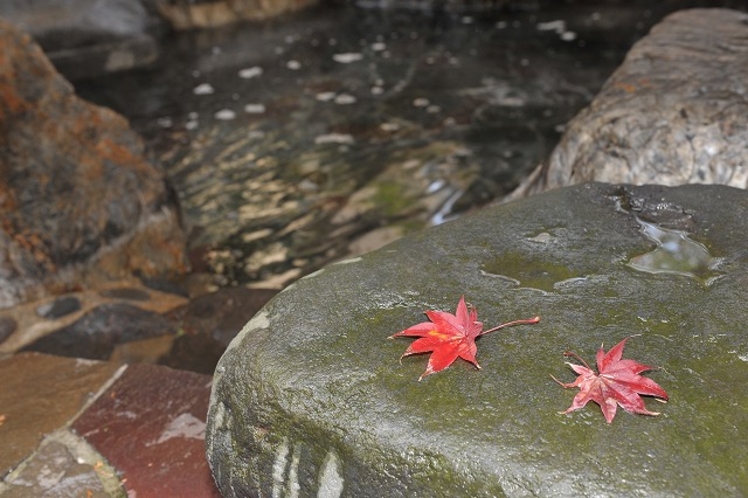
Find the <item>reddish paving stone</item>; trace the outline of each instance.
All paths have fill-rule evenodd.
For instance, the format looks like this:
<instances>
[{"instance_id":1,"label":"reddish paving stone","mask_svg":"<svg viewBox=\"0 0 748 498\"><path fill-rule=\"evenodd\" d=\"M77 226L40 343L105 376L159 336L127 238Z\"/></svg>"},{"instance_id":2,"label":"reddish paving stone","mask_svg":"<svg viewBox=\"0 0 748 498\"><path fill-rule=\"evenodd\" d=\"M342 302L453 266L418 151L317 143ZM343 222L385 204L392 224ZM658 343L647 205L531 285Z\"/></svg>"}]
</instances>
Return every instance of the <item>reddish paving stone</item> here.
<instances>
[{"instance_id":1,"label":"reddish paving stone","mask_svg":"<svg viewBox=\"0 0 748 498\"><path fill-rule=\"evenodd\" d=\"M141 364L129 366L119 379L74 423L73 428L83 437L121 473L123 483L129 495L139 498L188 497L219 497L205 457L204 431L212 378L207 375L175 370L160 366Z\"/></svg>"},{"instance_id":2,"label":"reddish paving stone","mask_svg":"<svg viewBox=\"0 0 748 498\"><path fill-rule=\"evenodd\" d=\"M0 425L0 476L5 474L33 452L45 435L69 423L85 404L115 373L117 365L93 361L59 357L35 353L23 353L0 361L0 417L4 421Z\"/></svg>"}]
</instances>

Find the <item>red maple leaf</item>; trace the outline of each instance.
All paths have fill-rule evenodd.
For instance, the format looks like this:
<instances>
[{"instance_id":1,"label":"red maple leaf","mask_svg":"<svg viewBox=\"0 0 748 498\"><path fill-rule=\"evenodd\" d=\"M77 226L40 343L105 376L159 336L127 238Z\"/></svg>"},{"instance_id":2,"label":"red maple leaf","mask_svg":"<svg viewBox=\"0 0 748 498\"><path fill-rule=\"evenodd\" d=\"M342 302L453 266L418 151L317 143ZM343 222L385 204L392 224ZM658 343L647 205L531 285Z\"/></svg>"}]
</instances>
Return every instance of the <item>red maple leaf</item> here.
<instances>
[{"instance_id":1,"label":"red maple leaf","mask_svg":"<svg viewBox=\"0 0 748 498\"><path fill-rule=\"evenodd\" d=\"M659 413L647 410L640 395L647 395L668 400L668 395L659 385L650 379L639 375L642 372L657 368L641 364L631 359L622 359L623 348L628 338L625 338L605 354L602 345L596 356L596 361L599 374L594 372L584 360L574 353L568 352L563 355L576 357L584 366L566 362L579 376L573 383L563 383L552 377L557 383L566 388L579 387L580 391L574 398L571 406L566 411L560 412L565 414L582 408L591 400L599 405L607 422L611 423L616 414L618 404L627 412L648 415L659 415Z\"/></svg>"},{"instance_id":2,"label":"red maple leaf","mask_svg":"<svg viewBox=\"0 0 748 498\"><path fill-rule=\"evenodd\" d=\"M440 371L448 367L459 357L471 363L481 369L475 358L477 350L475 341L479 336L487 334L509 326L520 324L532 324L540 321L540 317L523 320L517 320L505 323L482 332L483 324L477 320L477 310L472 307L468 308L462 296L457 306L456 314L439 311L428 311L424 312L431 321L417 324L389 337L420 337L410 345L400 358L415 354L432 352L428 364L424 373L419 378L419 382L426 376Z\"/></svg>"}]
</instances>

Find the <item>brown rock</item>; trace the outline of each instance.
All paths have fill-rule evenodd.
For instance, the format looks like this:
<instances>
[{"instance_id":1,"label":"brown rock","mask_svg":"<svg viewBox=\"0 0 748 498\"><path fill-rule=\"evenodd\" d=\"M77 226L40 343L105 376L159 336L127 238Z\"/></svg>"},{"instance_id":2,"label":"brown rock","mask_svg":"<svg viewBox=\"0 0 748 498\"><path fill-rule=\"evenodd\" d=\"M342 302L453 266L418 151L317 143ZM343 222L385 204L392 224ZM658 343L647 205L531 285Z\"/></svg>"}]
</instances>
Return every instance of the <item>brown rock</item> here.
<instances>
[{"instance_id":1,"label":"brown rock","mask_svg":"<svg viewBox=\"0 0 748 498\"><path fill-rule=\"evenodd\" d=\"M179 222L175 197L167 184L164 172L146 160L143 142L122 117L110 110L93 105L76 97L70 84L56 72L37 45L10 25L0 20L0 157L0 309L43 295L137 273L147 276L185 270L185 238Z\"/></svg>"},{"instance_id":2,"label":"brown rock","mask_svg":"<svg viewBox=\"0 0 748 498\"><path fill-rule=\"evenodd\" d=\"M167 331L158 332L158 323L165 323L161 315L187 302L184 297L140 286L134 286L130 281L110 284L106 286L44 299L0 310L0 339L6 336L0 343L0 355L13 354L36 343L49 341L51 335L63 340L67 336L63 332L72 333L66 347L46 349L50 354L69 355L80 358L96 344L107 344L111 347L124 341L135 341L166 333ZM90 355L89 359L106 358L108 354L100 356ZM146 330L138 330L142 323L147 323ZM133 316L141 318L133 322ZM107 318L113 322L106 324ZM143 334L147 329L152 332ZM141 311L132 310L136 307Z\"/></svg>"},{"instance_id":3,"label":"brown rock","mask_svg":"<svg viewBox=\"0 0 748 498\"><path fill-rule=\"evenodd\" d=\"M319 3L319 0L275 0L259 2L255 0L209 0L205 1L168 3L164 2L157 3L157 7L161 15L176 29L208 28L225 25L245 20L250 20L254 21L272 18L281 14L298 10Z\"/></svg>"},{"instance_id":4,"label":"brown rock","mask_svg":"<svg viewBox=\"0 0 748 498\"><path fill-rule=\"evenodd\" d=\"M592 181L639 184L655 183L673 186L690 183L723 184L741 188L748 187L748 150L744 145L748 140L748 103L745 98L748 78L748 14L724 9L695 9L674 13L653 28L650 34L636 44L590 105L570 122L560 142L547 162L539 166L527 181L512 194L514 198L563 186Z\"/></svg>"}]
</instances>

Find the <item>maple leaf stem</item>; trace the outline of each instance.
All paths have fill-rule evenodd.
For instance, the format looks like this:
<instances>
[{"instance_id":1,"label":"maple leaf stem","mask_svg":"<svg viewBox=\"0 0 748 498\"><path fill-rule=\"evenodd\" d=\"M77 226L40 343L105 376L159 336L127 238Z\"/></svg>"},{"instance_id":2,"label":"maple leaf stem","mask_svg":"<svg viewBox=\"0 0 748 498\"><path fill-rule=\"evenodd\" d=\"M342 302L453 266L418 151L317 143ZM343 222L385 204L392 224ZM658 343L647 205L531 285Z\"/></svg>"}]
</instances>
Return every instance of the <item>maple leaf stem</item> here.
<instances>
[{"instance_id":1,"label":"maple leaf stem","mask_svg":"<svg viewBox=\"0 0 748 498\"><path fill-rule=\"evenodd\" d=\"M526 324L534 324L540 322L540 316L536 316L529 319L525 319L515 320L502 324L490 329L483 331L479 334L481 336L510 326Z\"/></svg>"},{"instance_id":2,"label":"maple leaf stem","mask_svg":"<svg viewBox=\"0 0 748 498\"><path fill-rule=\"evenodd\" d=\"M555 382L563 387L568 387L567 384L560 381L552 375L549 376L555 381ZM564 412L560 412L558 413L562 413Z\"/></svg>"},{"instance_id":3,"label":"maple leaf stem","mask_svg":"<svg viewBox=\"0 0 748 498\"><path fill-rule=\"evenodd\" d=\"M562 354L566 357L571 357L576 359L582 363L585 367L591 370L592 370L588 363L582 358L577 354L574 352L568 351Z\"/></svg>"}]
</instances>

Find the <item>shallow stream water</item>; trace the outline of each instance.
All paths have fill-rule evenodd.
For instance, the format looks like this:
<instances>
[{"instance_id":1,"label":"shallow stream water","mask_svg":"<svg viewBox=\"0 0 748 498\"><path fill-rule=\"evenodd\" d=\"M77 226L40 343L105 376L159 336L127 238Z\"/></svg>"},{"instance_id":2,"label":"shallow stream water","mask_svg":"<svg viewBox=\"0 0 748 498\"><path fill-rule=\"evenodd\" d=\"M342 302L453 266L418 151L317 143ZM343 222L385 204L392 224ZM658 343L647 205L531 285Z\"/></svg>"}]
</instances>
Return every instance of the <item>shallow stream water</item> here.
<instances>
[{"instance_id":1,"label":"shallow stream water","mask_svg":"<svg viewBox=\"0 0 748 498\"><path fill-rule=\"evenodd\" d=\"M351 6L319 8L269 22L176 34L165 39L160 63L151 69L75 83L80 95L123 113L146 139L166 169L179 196L191 236L193 266L216 275L217 285L283 286L333 260L374 249L409 232L450 219L501 198L549 154L570 118L588 103L634 42L668 11L699 2L668 2L651 7L648 2L564 4L473 13L411 9L367 9Z\"/></svg>"}]
</instances>

